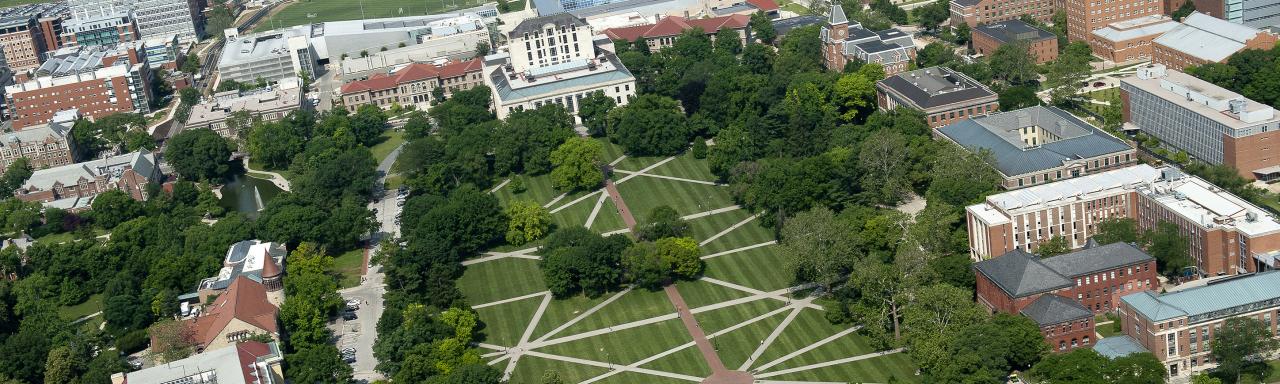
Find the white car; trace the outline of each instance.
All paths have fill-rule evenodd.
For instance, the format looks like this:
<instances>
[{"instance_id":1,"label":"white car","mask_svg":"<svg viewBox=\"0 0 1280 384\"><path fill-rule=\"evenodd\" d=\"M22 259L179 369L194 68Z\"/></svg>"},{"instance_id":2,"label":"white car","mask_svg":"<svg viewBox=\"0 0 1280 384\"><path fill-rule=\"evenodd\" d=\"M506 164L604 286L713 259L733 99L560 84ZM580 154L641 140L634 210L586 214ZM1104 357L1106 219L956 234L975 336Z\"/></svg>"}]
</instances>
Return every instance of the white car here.
<instances>
[{"instance_id":1,"label":"white car","mask_svg":"<svg viewBox=\"0 0 1280 384\"><path fill-rule=\"evenodd\" d=\"M352 308L358 308L360 304L360 300L356 299L350 299L345 302L347 307Z\"/></svg>"}]
</instances>

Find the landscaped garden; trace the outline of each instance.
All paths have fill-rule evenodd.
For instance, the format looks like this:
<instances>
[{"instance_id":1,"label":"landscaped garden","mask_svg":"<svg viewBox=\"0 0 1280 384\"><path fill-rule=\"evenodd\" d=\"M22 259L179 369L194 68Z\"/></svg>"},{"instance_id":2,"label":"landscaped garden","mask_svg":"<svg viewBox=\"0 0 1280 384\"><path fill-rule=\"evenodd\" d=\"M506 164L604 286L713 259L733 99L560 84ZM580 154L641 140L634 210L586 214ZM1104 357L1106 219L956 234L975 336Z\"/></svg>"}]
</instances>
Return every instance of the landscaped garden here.
<instances>
[{"instance_id":1,"label":"landscaped garden","mask_svg":"<svg viewBox=\"0 0 1280 384\"><path fill-rule=\"evenodd\" d=\"M733 204L727 186L717 184L705 161L688 154L667 158L634 158L621 156L620 149L604 140L603 161L614 165L612 179L626 205L637 218L646 215L657 206L670 206L688 222L688 234L698 241L707 268L699 279L676 283L676 288L727 370L747 371L760 381L919 382L916 365L901 351L876 352L853 325L833 325L826 320L823 307L804 297L791 293L790 280L782 270L783 258L772 231L759 224L754 214ZM644 383L699 382L713 373L665 292L634 288L590 298L582 295L553 300L543 279L536 243L518 247L506 247L466 262L466 272L457 284L484 324L481 346L485 361L507 374L511 383L539 383L545 371L556 371L565 382ZM563 194L555 192L547 175L529 177L521 174L491 190L505 206L517 200L535 201L551 212L552 221L559 227L584 226L598 233L624 233L628 230L611 199L601 190Z\"/></svg>"}]
</instances>

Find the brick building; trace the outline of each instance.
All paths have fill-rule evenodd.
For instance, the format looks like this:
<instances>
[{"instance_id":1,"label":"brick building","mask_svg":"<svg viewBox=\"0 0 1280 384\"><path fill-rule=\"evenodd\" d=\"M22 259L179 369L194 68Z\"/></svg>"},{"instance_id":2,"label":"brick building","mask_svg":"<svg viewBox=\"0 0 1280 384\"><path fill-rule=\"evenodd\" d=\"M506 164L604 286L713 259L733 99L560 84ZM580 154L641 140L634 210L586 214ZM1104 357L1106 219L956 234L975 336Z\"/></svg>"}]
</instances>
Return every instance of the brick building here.
<instances>
[{"instance_id":1,"label":"brick building","mask_svg":"<svg viewBox=\"0 0 1280 384\"><path fill-rule=\"evenodd\" d=\"M109 190L122 190L136 200L145 200L150 197L147 194L147 184L160 181L161 176L155 155L145 150L141 151L78 163L37 170L14 194L18 199L29 202L35 201L42 202L45 206L71 210L88 210L94 196Z\"/></svg>"},{"instance_id":2,"label":"brick building","mask_svg":"<svg viewBox=\"0 0 1280 384\"><path fill-rule=\"evenodd\" d=\"M975 263L977 301L992 312L1019 313L1036 321L1054 351L1062 352L1091 346L1094 340L1094 315L1112 310L1121 296L1132 293L1158 289L1155 259L1130 244L1116 243L1100 246L1092 245L1078 251L1042 259L1036 255L1017 249L995 258Z\"/></svg>"},{"instance_id":3,"label":"brick building","mask_svg":"<svg viewBox=\"0 0 1280 384\"><path fill-rule=\"evenodd\" d=\"M483 83L481 63L479 59L450 63L443 66L437 66L426 63L413 63L394 69L390 73L372 75L368 79L355 81L343 85L340 89L343 103L348 110L353 112L363 105L370 104L386 109L395 104L403 106L414 105L425 109L433 98L432 93L435 88L443 88L446 98L455 91L469 89Z\"/></svg>"},{"instance_id":4,"label":"brick building","mask_svg":"<svg viewBox=\"0 0 1280 384\"><path fill-rule=\"evenodd\" d=\"M1164 3L1160 0L1064 0L1063 8L1067 14L1067 33L1069 41L1088 41L1092 31L1114 23L1143 17L1145 16L1165 14Z\"/></svg>"},{"instance_id":5,"label":"brick building","mask_svg":"<svg viewBox=\"0 0 1280 384\"><path fill-rule=\"evenodd\" d=\"M1189 66L1224 62L1233 54L1246 49L1270 49L1276 45L1278 39L1275 34L1199 13L1194 12L1182 21L1182 25L1177 26L1154 40L1153 51L1153 63L1164 65L1172 69L1182 70Z\"/></svg>"},{"instance_id":6,"label":"brick building","mask_svg":"<svg viewBox=\"0 0 1280 384\"><path fill-rule=\"evenodd\" d=\"M887 77L906 71L917 53L912 37L894 28L881 31L870 31L857 22L850 24L841 6L834 5L826 25L821 29L820 34L823 44L824 65L830 70L839 71L852 59L867 63L877 63L883 65Z\"/></svg>"},{"instance_id":7,"label":"brick building","mask_svg":"<svg viewBox=\"0 0 1280 384\"><path fill-rule=\"evenodd\" d=\"M39 67L41 60L41 56L47 49L43 35L36 18L26 15L20 15L0 20L0 49L3 53L6 63L15 73L22 74Z\"/></svg>"},{"instance_id":8,"label":"brick building","mask_svg":"<svg viewBox=\"0 0 1280 384\"><path fill-rule=\"evenodd\" d=\"M1169 0L1173 6L1165 8L1171 12L1179 7L1185 2L1190 1L1194 3L1196 11L1202 13L1234 23L1256 28L1265 28L1272 26L1280 25L1280 8L1275 0L1252 0L1248 1L1242 0Z\"/></svg>"},{"instance_id":9,"label":"brick building","mask_svg":"<svg viewBox=\"0 0 1280 384\"><path fill-rule=\"evenodd\" d=\"M1221 329L1226 319L1238 317L1251 317L1262 321L1274 336L1277 330L1277 309L1280 305L1280 272L1270 271L1257 274L1213 281L1204 286L1168 293L1141 292L1122 296L1119 307L1124 334L1121 341L1137 345L1130 348L1139 351L1149 351L1163 363L1170 377L1181 379L1217 366L1210 353L1210 343Z\"/></svg>"},{"instance_id":10,"label":"brick building","mask_svg":"<svg viewBox=\"0 0 1280 384\"><path fill-rule=\"evenodd\" d=\"M1006 189L1017 189L1133 165L1137 160L1136 150L1112 135L1056 107L1035 106L1018 110L1001 112L958 121L936 130L937 135L970 151L989 150L994 157L994 167L1003 177L1002 186Z\"/></svg>"},{"instance_id":11,"label":"brick building","mask_svg":"<svg viewBox=\"0 0 1280 384\"><path fill-rule=\"evenodd\" d=\"M973 29L971 36L973 49L976 53L988 56L992 55L1000 46L1008 44L1024 44L1032 57L1036 58L1036 63L1041 64L1055 60L1058 55L1058 41L1055 34L1035 27L1020 20L1010 20L1006 21L984 24Z\"/></svg>"},{"instance_id":12,"label":"brick building","mask_svg":"<svg viewBox=\"0 0 1280 384\"><path fill-rule=\"evenodd\" d=\"M1012 1L990 0L950 0L951 25L956 26L963 22L971 28L975 28L980 25L990 23L1017 20L1023 15L1028 15L1043 23L1051 23L1057 1L1049 0L1016 0Z\"/></svg>"},{"instance_id":13,"label":"brick building","mask_svg":"<svg viewBox=\"0 0 1280 384\"><path fill-rule=\"evenodd\" d=\"M1072 249L1081 247L1098 232L1098 223L1109 218L1133 218L1140 229L1148 230L1164 222L1175 224L1186 238L1194 274L1200 277L1238 274L1274 268L1280 255L1280 224L1273 215L1199 178L1184 174L1172 166L1158 169L1145 164L990 196L984 202L966 207L971 256L978 261L1019 249L1033 253L1041 243L1053 237L1064 237Z\"/></svg>"},{"instance_id":14,"label":"brick building","mask_svg":"<svg viewBox=\"0 0 1280 384\"><path fill-rule=\"evenodd\" d=\"M1139 18L1112 23L1104 27L1093 31L1089 40L1089 44L1094 55L1109 61L1117 63L1125 63L1150 60L1153 53L1153 40L1181 24L1163 15L1150 15Z\"/></svg>"},{"instance_id":15,"label":"brick building","mask_svg":"<svg viewBox=\"0 0 1280 384\"><path fill-rule=\"evenodd\" d=\"M6 87L5 95L9 113L12 117L15 130L48 122L60 111L76 109L85 117L96 118L120 112L148 112L151 95L150 75L145 58L132 46L120 49L102 46L77 47L75 52L64 56L54 56L38 68L35 78Z\"/></svg>"},{"instance_id":16,"label":"brick building","mask_svg":"<svg viewBox=\"0 0 1280 384\"><path fill-rule=\"evenodd\" d=\"M231 90L218 93L211 98L205 99L191 108L190 115L185 125L186 129L201 128L213 130L223 137L239 142L247 138L248 132L233 132L227 121L236 112L246 112L255 119L267 122L277 121L282 119L292 112L301 109L311 109L311 104L303 102L303 91L300 87L300 79L294 78L281 80L274 88L248 91Z\"/></svg>"},{"instance_id":17,"label":"brick building","mask_svg":"<svg viewBox=\"0 0 1280 384\"><path fill-rule=\"evenodd\" d=\"M745 46L747 39L747 27L750 20L749 15L736 14L718 17L699 19L692 19L675 16L667 16L654 24L617 28L606 29L601 32L613 40L619 40L633 42L640 38L644 38L651 51L655 52L672 45L677 37L685 31L696 28L700 29L713 40L718 32L722 29L732 29L739 37Z\"/></svg>"},{"instance_id":18,"label":"brick building","mask_svg":"<svg viewBox=\"0 0 1280 384\"><path fill-rule=\"evenodd\" d=\"M878 107L883 110L891 110L901 106L924 112L932 129L975 116L988 114L998 110L998 96L984 85L961 73L946 67L932 67L890 76L876 83Z\"/></svg>"},{"instance_id":19,"label":"brick building","mask_svg":"<svg viewBox=\"0 0 1280 384\"><path fill-rule=\"evenodd\" d=\"M74 114L72 119L52 122L0 135L0 172L5 169L14 161L20 158L27 158L30 162L30 166L34 169L41 169L76 163L74 147L70 138L70 131L74 121Z\"/></svg>"},{"instance_id":20,"label":"brick building","mask_svg":"<svg viewBox=\"0 0 1280 384\"><path fill-rule=\"evenodd\" d=\"M1273 180L1280 177L1280 121L1274 108L1179 71L1167 70L1161 64L1139 67L1135 75L1121 79L1121 97L1124 102L1123 114L1126 121L1143 132L1159 139L1165 145L1185 151L1195 158L1208 163L1225 165L1235 168L1239 174L1247 179Z\"/></svg>"}]
</instances>

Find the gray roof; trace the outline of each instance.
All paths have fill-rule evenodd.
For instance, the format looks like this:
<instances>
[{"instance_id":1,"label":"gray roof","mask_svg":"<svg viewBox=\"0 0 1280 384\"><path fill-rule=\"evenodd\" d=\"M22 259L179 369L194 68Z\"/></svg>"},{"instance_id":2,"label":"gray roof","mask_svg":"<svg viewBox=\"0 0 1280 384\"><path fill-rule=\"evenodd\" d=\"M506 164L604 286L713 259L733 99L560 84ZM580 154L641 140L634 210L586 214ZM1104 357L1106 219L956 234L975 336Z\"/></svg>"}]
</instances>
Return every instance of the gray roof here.
<instances>
[{"instance_id":1,"label":"gray roof","mask_svg":"<svg viewBox=\"0 0 1280 384\"><path fill-rule=\"evenodd\" d=\"M1041 296L1020 311L1025 316L1032 319L1042 326L1053 325L1093 316L1093 313L1074 300L1051 294Z\"/></svg>"},{"instance_id":2,"label":"gray roof","mask_svg":"<svg viewBox=\"0 0 1280 384\"><path fill-rule=\"evenodd\" d=\"M841 5L835 3L831 8L831 12L830 16L829 23L833 25L848 23L848 19Z\"/></svg>"},{"instance_id":3,"label":"gray roof","mask_svg":"<svg viewBox=\"0 0 1280 384\"><path fill-rule=\"evenodd\" d=\"M68 125L56 122L32 126L18 131L4 133L2 141L0 141L0 147L6 146L10 143L24 143L41 142L51 137L59 141L65 141L70 131L70 126Z\"/></svg>"},{"instance_id":4,"label":"gray roof","mask_svg":"<svg viewBox=\"0 0 1280 384\"><path fill-rule=\"evenodd\" d=\"M893 91L907 98L919 108L924 109L997 96L989 88L963 74L946 67L930 67L892 76L878 82L879 86Z\"/></svg>"},{"instance_id":5,"label":"gray roof","mask_svg":"<svg viewBox=\"0 0 1280 384\"><path fill-rule=\"evenodd\" d=\"M1014 111L1004 112L960 121L938 129L939 133L954 142L970 150L987 149L994 155L997 169L1006 176L1040 172L1059 167L1070 161L1106 155L1132 149L1126 143L1060 109L1053 107L1035 106ZM1026 145L1021 141L1018 129L1033 126L1052 131L1060 140L1034 146Z\"/></svg>"},{"instance_id":6,"label":"gray roof","mask_svg":"<svg viewBox=\"0 0 1280 384\"><path fill-rule=\"evenodd\" d=\"M1016 298L1073 286L1073 282L1042 263L1036 256L1020 249L1016 249L1001 256L975 263L974 268L993 282L1010 296Z\"/></svg>"},{"instance_id":7,"label":"gray roof","mask_svg":"<svg viewBox=\"0 0 1280 384\"><path fill-rule=\"evenodd\" d=\"M1183 20L1183 24L1179 25L1152 41L1156 43L1203 60L1214 62L1219 62L1239 51L1247 48L1246 42L1262 31L1246 26L1234 23L1197 12L1194 12Z\"/></svg>"},{"instance_id":8,"label":"gray roof","mask_svg":"<svg viewBox=\"0 0 1280 384\"><path fill-rule=\"evenodd\" d=\"M1095 351L1102 355L1112 359L1125 356L1136 353L1144 353L1149 351L1130 337L1126 335L1118 335L1116 336L1108 337L1098 340L1093 347Z\"/></svg>"},{"instance_id":9,"label":"gray roof","mask_svg":"<svg viewBox=\"0 0 1280 384\"><path fill-rule=\"evenodd\" d=\"M1236 311L1223 311L1251 304L1267 302L1268 306L1280 305L1280 272L1272 271L1216 282L1212 282L1208 285L1160 295L1156 295L1146 291L1123 296L1121 300L1128 304L1145 317L1153 321L1161 321L1183 316L1197 317L1204 314L1208 317L1200 319L1191 319L1191 323L1232 315Z\"/></svg>"},{"instance_id":10,"label":"gray roof","mask_svg":"<svg viewBox=\"0 0 1280 384\"><path fill-rule=\"evenodd\" d=\"M819 16L815 15L804 15L778 20L774 20L771 22L778 35L784 35L794 29L807 26L815 25L823 23L823 19Z\"/></svg>"},{"instance_id":11,"label":"gray roof","mask_svg":"<svg viewBox=\"0 0 1280 384\"><path fill-rule=\"evenodd\" d=\"M155 155L145 150L111 157L44 169L36 170L24 185L23 189L34 190L50 190L55 184L70 185L77 184L81 179L88 180L93 180L99 175L106 175L111 182L120 176L118 172L127 167L139 174L148 177L154 177L155 167Z\"/></svg>"},{"instance_id":12,"label":"gray roof","mask_svg":"<svg viewBox=\"0 0 1280 384\"><path fill-rule=\"evenodd\" d=\"M1035 27L1020 20L1015 19L1001 22L980 25L973 30L974 33L983 33L1003 43L1009 43L1017 41L1037 41L1049 39L1057 39L1053 33Z\"/></svg>"},{"instance_id":13,"label":"gray roof","mask_svg":"<svg viewBox=\"0 0 1280 384\"><path fill-rule=\"evenodd\" d=\"M582 19L569 13L557 13L553 14L526 19L522 21L512 29L508 36L519 36L528 33L536 33L540 31L544 25L551 24L557 26L575 25L580 26L587 27L588 23Z\"/></svg>"},{"instance_id":14,"label":"gray roof","mask_svg":"<svg viewBox=\"0 0 1280 384\"><path fill-rule=\"evenodd\" d=\"M1119 242L1080 250L1066 254L1050 257L1040 261L1060 274L1069 278L1141 263L1153 261L1154 258L1130 244Z\"/></svg>"},{"instance_id":15,"label":"gray roof","mask_svg":"<svg viewBox=\"0 0 1280 384\"><path fill-rule=\"evenodd\" d=\"M981 0L951 0L951 2L961 6L966 7L974 6L980 4Z\"/></svg>"},{"instance_id":16,"label":"gray roof","mask_svg":"<svg viewBox=\"0 0 1280 384\"><path fill-rule=\"evenodd\" d=\"M544 79L536 85L513 89L507 77L503 72L502 61L506 56L492 55L486 58L486 67L491 67L492 71L488 75L494 85L500 101L505 100L521 99L556 93L565 88L604 83L635 78L625 67L615 55L606 51L601 52L611 63L615 70L597 70L592 74L567 78L560 80Z\"/></svg>"}]
</instances>

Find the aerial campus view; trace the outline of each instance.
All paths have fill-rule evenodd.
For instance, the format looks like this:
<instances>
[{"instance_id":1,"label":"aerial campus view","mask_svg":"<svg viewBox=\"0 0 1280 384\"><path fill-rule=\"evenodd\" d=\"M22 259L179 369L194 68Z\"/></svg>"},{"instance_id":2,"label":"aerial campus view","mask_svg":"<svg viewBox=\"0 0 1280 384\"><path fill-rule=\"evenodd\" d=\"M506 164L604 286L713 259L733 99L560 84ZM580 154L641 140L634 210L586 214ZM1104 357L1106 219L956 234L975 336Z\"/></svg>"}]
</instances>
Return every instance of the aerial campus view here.
<instances>
[{"instance_id":1,"label":"aerial campus view","mask_svg":"<svg viewBox=\"0 0 1280 384\"><path fill-rule=\"evenodd\" d=\"M0 383L718 383L1280 383L1280 124L1279 8L1275 1L715 0L497 0L356 1L0 0L0 189Z\"/></svg>"}]
</instances>

